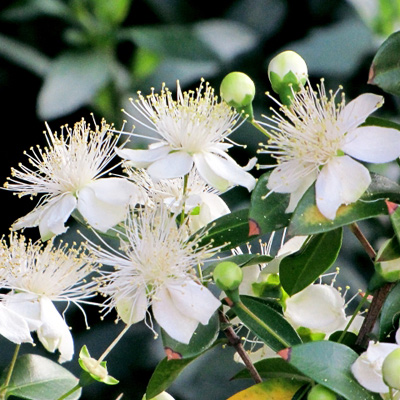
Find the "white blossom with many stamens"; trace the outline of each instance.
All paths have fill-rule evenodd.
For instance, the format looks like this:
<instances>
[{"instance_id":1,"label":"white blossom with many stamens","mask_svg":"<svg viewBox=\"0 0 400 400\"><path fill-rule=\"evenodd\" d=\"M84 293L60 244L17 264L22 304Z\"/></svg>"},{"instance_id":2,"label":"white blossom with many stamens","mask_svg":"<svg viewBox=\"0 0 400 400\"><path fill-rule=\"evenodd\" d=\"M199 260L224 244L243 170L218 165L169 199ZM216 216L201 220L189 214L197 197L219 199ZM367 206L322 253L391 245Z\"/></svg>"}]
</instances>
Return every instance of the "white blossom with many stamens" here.
<instances>
[{"instance_id":1,"label":"white blossom with many stamens","mask_svg":"<svg viewBox=\"0 0 400 400\"><path fill-rule=\"evenodd\" d=\"M111 272L103 272L101 292L109 297L103 305L110 310L115 307L120 318L127 324L133 324L146 318L148 307L151 306L155 320L173 339L188 344L199 323L206 324L220 305L220 301L202 284L195 271L215 250L198 244L200 237L189 239L186 224L176 227L176 214L171 215L163 206L156 209L146 206L137 216L133 216L126 221L126 233L122 237L119 251L88 244L94 256L93 260L105 265L113 266L115 270ZM151 319L148 325L152 326Z\"/></svg>"},{"instance_id":2,"label":"white blossom with many stamens","mask_svg":"<svg viewBox=\"0 0 400 400\"><path fill-rule=\"evenodd\" d=\"M278 163L270 176L267 186L270 190L280 193L290 193L290 202L286 212L292 212L305 192L315 181L316 203L320 212L328 219L334 219L339 206L357 201L369 186L371 179L368 169L356 160L374 163L384 163L394 160L400 156L400 132L396 129L373 126L361 126L369 115L382 105L384 97L369 93L361 95L345 106L344 95L338 105L335 101L338 92L326 94L323 80L315 93L311 85L302 88L300 92L295 93L291 108L281 105L280 112L274 111L273 117L267 117L269 123L261 123L270 128L270 140L261 152L268 153L277 159Z\"/></svg>"},{"instance_id":3,"label":"white blossom with many stamens","mask_svg":"<svg viewBox=\"0 0 400 400\"><path fill-rule=\"evenodd\" d=\"M208 184L222 192L234 185L242 185L250 191L255 187L255 178L246 171L254 166L255 160L251 161L247 167L241 168L226 152L234 143L227 138L238 125L239 115L235 112L224 102L218 102L213 89L207 84L203 88L203 82L196 91L182 92L178 82L177 91L177 100L173 99L172 94L167 88L163 87L159 95L153 91L149 96L145 97L140 94L137 102L131 101L134 106L148 121L150 129L156 132L160 138L150 145L147 150L135 150L123 148L116 151L121 157L130 161L132 165L138 168L146 168L152 179L166 179L182 177L190 172L194 166L200 175ZM146 126L146 124L127 113L134 120Z\"/></svg>"},{"instance_id":4,"label":"white blossom with many stamens","mask_svg":"<svg viewBox=\"0 0 400 400\"><path fill-rule=\"evenodd\" d=\"M95 267L89 263L87 257L82 248L68 247L61 244L55 248L51 240L44 246L40 243L26 242L25 237L14 234L9 236L9 245L4 239L0 243L0 265L4 272L2 287L11 291L9 293L2 295L2 304L9 310L17 314L25 323L20 323L22 329L26 331L26 324L30 330L37 330L38 338L47 350L53 352L58 349L60 353L59 362L71 360L74 352L73 341L69 328L64 319L57 310L53 303L62 301L76 304L83 311L79 303L91 303L88 299L94 296L97 288L97 283L86 279L89 274L95 271ZM0 311L0 327L7 321L6 317Z\"/></svg>"},{"instance_id":5,"label":"white blossom with many stamens","mask_svg":"<svg viewBox=\"0 0 400 400\"><path fill-rule=\"evenodd\" d=\"M133 184L122 178L102 178L107 172L106 167L115 156L114 149L119 137L112 134L109 126L103 120L100 126L96 125L94 130L83 120L74 125L74 129L63 127L60 135L53 133L47 125L46 138L48 146L42 150L38 145L37 150L32 149L32 154L27 154L32 167L27 167L20 163L19 169L12 169L12 175L5 184L5 188L18 193L20 197L26 195L32 196L43 195L34 210L14 223L13 229L18 229L26 227L38 226L43 240L66 231L65 223L73 211L77 209L86 221L94 228L104 232L118 223L125 218L130 200L136 197L136 189Z\"/></svg>"}]
</instances>

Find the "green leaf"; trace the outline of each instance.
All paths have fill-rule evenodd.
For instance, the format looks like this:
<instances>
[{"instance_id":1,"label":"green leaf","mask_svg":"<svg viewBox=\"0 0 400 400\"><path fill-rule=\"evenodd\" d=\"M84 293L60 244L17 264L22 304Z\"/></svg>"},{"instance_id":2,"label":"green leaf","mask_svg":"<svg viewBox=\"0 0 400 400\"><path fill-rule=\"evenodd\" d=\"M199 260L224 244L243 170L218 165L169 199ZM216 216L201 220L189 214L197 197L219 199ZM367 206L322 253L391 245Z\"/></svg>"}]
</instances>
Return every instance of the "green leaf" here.
<instances>
[{"instance_id":1,"label":"green leaf","mask_svg":"<svg viewBox=\"0 0 400 400\"><path fill-rule=\"evenodd\" d=\"M214 343L218 336L219 332L219 319L217 311L210 319L208 325L199 324L192 337L189 344L184 344L172 339L162 328L161 333L164 348L166 352L168 352L178 358L188 358L199 355L208 349Z\"/></svg>"},{"instance_id":2,"label":"green leaf","mask_svg":"<svg viewBox=\"0 0 400 400\"><path fill-rule=\"evenodd\" d=\"M77 385L79 380L62 366L42 356L28 354L22 356L17 359L10 383L7 393L8 396L14 396L29 400L52 400L57 399ZM68 400L79 399L82 390L80 389L67 397ZM1 379L2 383L5 379L5 372Z\"/></svg>"},{"instance_id":3,"label":"green leaf","mask_svg":"<svg viewBox=\"0 0 400 400\"><path fill-rule=\"evenodd\" d=\"M90 103L97 92L100 89L105 85L110 77L108 66L109 60L107 54L99 51L84 53L74 53L70 52L62 54L52 62L39 94L38 101L38 112L41 118L46 119L51 119L63 116L76 110L81 107Z\"/></svg>"},{"instance_id":4,"label":"green leaf","mask_svg":"<svg viewBox=\"0 0 400 400\"><path fill-rule=\"evenodd\" d=\"M227 400L289 400L293 398L293 397L303 384L303 382L298 382L291 379L279 378L274 378L264 382L260 383L243 390L228 398Z\"/></svg>"},{"instance_id":5,"label":"green leaf","mask_svg":"<svg viewBox=\"0 0 400 400\"><path fill-rule=\"evenodd\" d=\"M313 381L307 377L286 361L281 358L267 358L254 363L254 365L258 372L261 377L265 379L278 378L291 378L298 381ZM248 370L249 369L243 369L231 379L239 379L252 378Z\"/></svg>"},{"instance_id":6,"label":"green leaf","mask_svg":"<svg viewBox=\"0 0 400 400\"><path fill-rule=\"evenodd\" d=\"M381 310L380 318L379 331L379 340L382 341L387 338L388 335L397 328L400 315L400 283L397 283L392 289L389 293L387 297Z\"/></svg>"},{"instance_id":7,"label":"green leaf","mask_svg":"<svg viewBox=\"0 0 400 400\"><path fill-rule=\"evenodd\" d=\"M271 193L266 196L269 191L266 187L270 173L270 171L260 177L255 188L252 193L251 200L251 205L249 213L249 217L252 230L255 234L264 234L286 227L289 223L291 214L286 213L285 211L289 203L290 194Z\"/></svg>"},{"instance_id":8,"label":"green leaf","mask_svg":"<svg viewBox=\"0 0 400 400\"><path fill-rule=\"evenodd\" d=\"M92 5L94 8L94 12L98 18L102 21L107 24L118 25L123 22L127 15L129 11L131 4L131 0L115 0L111 1L107 0L92 0Z\"/></svg>"},{"instance_id":9,"label":"green leaf","mask_svg":"<svg viewBox=\"0 0 400 400\"><path fill-rule=\"evenodd\" d=\"M262 299L248 296L240 296L241 301L231 308L247 328L255 334L273 350L278 351L302 342L294 329L284 317L273 307Z\"/></svg>"},{"instance_id":10,"label":"green leaf","mask_svg":"<svg viewBox=\"0 0 400 400\"><path fill-rule=\"evenodd\" d=\"M338 343L327 341L316 341L294 346L289 352L288 362L302 373L348 400L376 400L380 399L379 394L374 394L368 391L359 384L351 373L351 366L358 357L358 354L348 347Z\"/></svg>"},{"instance_id":11,"label":"green leaf","mask_svg":"<svg viewBox=\"0 0 400 400\"><path fill-rule=\"evenodd\" d=\"M400 208L397 204L388 202L387 204L389 211L390 216L390 220L396 236L398 242L400 243Z\"/></svg>"},{"instance_id":12,"label":"green leaf","mask_svg":"<svg viewBox=\"0 0 400 400\"><path fill-rule=\"evenodd\" d=\"M400 124L390 120L382 118L377 117L373 117L369 116L366 120L361 126L376 126L395 129L400 130Z\"/></svg>"},{"instance_id":13,"label":"green leaf","mask_svg":"<svg viewBox=\"0 0 400 400\"><path fill-rule=\"evenodd\" d=\"M242 209L223 216L213 221L204 228L202 228L206 233L199 243L201 246L209 244L214 248L219 246L223 246L223 250L227 250L236 247L249 241L249 224L248 217L249 209Z\"/></svg>"},{"instance_id":14,"label":"green leaf","mask_svg":"<svg viewBox=\"0 0 400 400\"><path fill-rule=\"evenodd\" d=\"M0 56L1 56L19 66L26 69L35 74L41 77L44 77L50 66L51 62L45 54L40 54L38 50L20 42L0 34Z\"/></svg>"},{"instance_id":15,"label":"green leaf","mask_svg":"<svg viewBox=\"0 0 400 400\"><path fill-rule=\"evenodd\" d=\"M400 32L395 32L380 46L372 62L370 69L368 83L378 85L382 90L395 95L400 95Z\"/></svg>"},{"instance_id":16,"label":"green leaf","mask_svg":"<svg viewBox=\"0 0 400 400\"><path fill-rule=\"evenodd\" d=\"M338 209L336 217L333 221L324 217L319 211L316 205L315 198L315 185L311 186L300 201L292 217L288 232L291 235L305 235L326 232L357 221L388 213L385 200L389 199L391 201L400 203L400 185L384 177L377 174L371 173L372 182L361 198L357 202L347 205L343 205Z\"/></svg>"},{"instance_id":17,"label":"green leaf","mask_svg":"<svg viewBox=\"0 0 400 400\"><path fill-rule=\"evenodd\" d=\"M151 377L146 390L146 398L151 399L167 389L175 380L180 374L183 370L186 367L204 353L202 353L195 356L187 358L179 359L170 359L164 358L157 366ZM216 346L220 342L215 342L214 345L209 348L210 349Z\"/></svg>"},{"instance_id":18,"label":"green leaf","mask_svg":"<svg viewBox=\"0 0 400 400\"><path fill-rule=\"evenodd\" d=\"M285 291L291 296L299 292L311 284L321 275L333 265L337 258L342 244L342 229L340 228L335 230L313 236L307 241L299 251L286 257L281 260L280 265L279 274L281 283Z\"/></svg>"}]
</instances>

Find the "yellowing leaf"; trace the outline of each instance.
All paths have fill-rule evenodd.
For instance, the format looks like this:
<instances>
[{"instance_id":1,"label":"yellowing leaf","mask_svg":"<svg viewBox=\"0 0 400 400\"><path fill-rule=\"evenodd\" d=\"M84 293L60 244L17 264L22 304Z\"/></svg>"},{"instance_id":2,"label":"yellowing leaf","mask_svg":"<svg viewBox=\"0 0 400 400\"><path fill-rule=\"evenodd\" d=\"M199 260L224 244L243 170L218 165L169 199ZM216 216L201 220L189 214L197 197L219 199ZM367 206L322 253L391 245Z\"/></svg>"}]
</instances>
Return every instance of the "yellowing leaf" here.
<instances>
[{"instance_id":1,"label":"yellowing leaf","mask_svg":"<svg viewBox=\"0 0 400 400\"><path fill-rule=\"evenodd\" d=\"M262 383L253 386L235 394L235 395L226 400L291 400L297 391L305 382L293 381L292 379L278 378L274 379L270 379Z\"/></svg>"}]
</instances>

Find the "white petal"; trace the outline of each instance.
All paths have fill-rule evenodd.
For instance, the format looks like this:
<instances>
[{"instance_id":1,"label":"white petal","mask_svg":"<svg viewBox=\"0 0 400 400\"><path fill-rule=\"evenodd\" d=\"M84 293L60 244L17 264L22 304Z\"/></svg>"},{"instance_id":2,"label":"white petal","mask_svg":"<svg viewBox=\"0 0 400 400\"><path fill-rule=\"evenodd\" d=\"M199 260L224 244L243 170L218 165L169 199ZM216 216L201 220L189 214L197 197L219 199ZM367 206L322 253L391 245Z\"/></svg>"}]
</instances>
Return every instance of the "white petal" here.
<instances>
[{"instance_id":1,"label":"white petal","mask_svg":"<svg viewBox=\"0 0 400 400\"><path fill-rule=\"evenodd\" d=\"M291 191L289 205L285 211L286 213L290 213L294 211L296 208L299 202L305 193L313 183L316 179L318 175L317 171L312 171L312 172L308 174L301 179L299 179L299 185L297 189L292 192Z\"/></svg>"},{"instance_id":2,"label":"white petal","mask_svg":"<svg viewBox=\"0 0 400 400\"><path fill-rule=\"evenodd\" d=\"M343 204L349 204L358 200L369 186L371 179L368 170L361 164L346 156L335 157L326 164L322 169L316 181L316 203L319 210L327 219L334 219L338 208Z\"/></svg>"},{"instance_id":3,"label":"white petal","mask_svg":"<svg viewBox=\"0 0 400 400\"><path fill-rule=\"evenodd\" d=\"M254 177L235 162L232 158L225 154L224 158L211 153L203 153L194 156L195 163L197 168L198 159L203 157L205 163L207 163L209 168L210 169L215 172L215 174L227 181L235 185L239 185L245 187L250 191L254 189L256 181Z\"/></svg>"},{"instance_id":4,"label":"white petal","mask_svg":"<svg viewBox=\"0 0 400 400\"><path fill-rule=\"evenodd\" d=\"M342 146L342 150L353 157L363 161L375 163L383 163L391 161L399 157L400 155L400 131L395 129L379 127L368 126L358 128L346 136L346 142L344 146Z\"/></svg>"},{"instance_id":5,"label":"white petal","mask_svg":"<svg viewBox=\"0 0 400 400\"><path fill-rule=\"evenodd\" d=\"M198 321L205 325L206 325L213 314L221 304L219 300L205 287L191 280L186 280L180 283L168 283L167 287L175 306L181 313Z\"/></svg>"},{"instance_id":6,"label":"white petal","mask_svg":"<svg viewBox=\"0 0 400 400\"><path fill-rule=\"evenodd\" d=\"M58 349L60 353L59 362L64 362L72 359L74 353L73 340L69 328L64 320L59 313L50 299L46 297L40 297L41 319L43 323L37 332L39 340L48 351L53 352Z\"/></svg>"},{"instance_id":7,"label":"white petal","mask_svg":"<svg viewBox=\"0 0 400 400\"><path fill-rule=\"evenodd\" d=\"M0 304L0 335L4 336L7 339L17 344L20 344L26 342L33 343L28 324L24 318L14 311L6 307L2 304Z\"/></svg>"},{"instance_id":8,"label":"white petal","mask_svg":"<svg viewBox=\"0 0 400 400\"><path fill-rule=\"evenodd\" d=\"M152 178L157 180L162 179L167 179L181 177L189 173L193 165L193 160L192 156L185 152L181 151L177 151L169 154L153 163L148 167L147 172Z\"/></svg>"},{"instance_id":9,"label":"white petal","mask_svg":"<svg viewBox=\"0 0 400 400\"><path fill-rule=\"evenodd\" d=\"M42 325L42 321L40 319L40 304L37 295L29 293L20 292L18 293L11 293L7 294L4 298L4 305L9 309L15 312L25 319L28 325L30 331L36 330Z\"/></svg>"},{"instance_id":10,"label":"white petal","mask_svg":"<svg viewBox=\"0 0 400 400\"><path fill-rule=\"evenodd\" d=\"M133 298L128 297L122 297L116 300L116 309L120 318L128 325L130 325L143 320L145 317L148 306L148 302L146 294L146 288L145 287L138 289Z\"/></svg>"},{"instance_id":11,"label":"white petal","mask_svg":"<svg viewBox=\"0 0 400 400\"><path fill-rule=\"evenodd\" d=\"M136 190L134 185L122 179L114 178L108 178L93 182L80 190L78 194L78 201L77 208L82 215L93 228L105 232L126 218L127 213L129 208L130 200L136 198Z\"/></svg>"},{"instance_id":12,"label":"white petal","mask_svg":"<svg viewBox=\"0 0 400 400\"><path fill-rule=\"evenodd\" d=\"M391 343L375 343L371 341L366 352L362 353L351 367L351 371L359 383L368 390L378 393L387 393L389 390L388 386L384 383L382 376L382 365L385 358L389 354L399 346Z\"/></svg>"},{"instance_id":13,"label":"white petal","mask_svg":"<svg viewBox=\"0 0 400 400\"><path fill-rule=\"evenodd\" d=\"M123 148L115 149L116 153L122 158L130 161L133 166L137 168L146 168L152 163L160 159L165 157L171 150L170 146L165 145L161 145L161 146L150 148L147 150L139 150L127 149Z\"/></svg>"},{"instance_id":14,"label":"white petal","mask_svg":"<svg viewBox=\"0 0 400 400\"><path fill-rule=\"evenodd\" d=\"M323 332L328 334L340 329L343 329L346 323L346 316L344 310L345 304L344 300L338 291L332 286L317 284L309 286L305 289L289 298L286 301L285 317L297 328L302 326L317 332Z\"/></svg>"},{"instance_id":15,"label":"white petal","mask_svg":"<svg viewBox=\"0 0 400 400\"><path fill-rule=\"evenodd\" d=\"M204 158L203 154L196 154L193 156L195 163L196 167L200 175L204 180L206 182L211 186L222 192L226 191L231 185L231 184L228 180L223 178L216 173L213 168L211 168Z\"/></svg>"},{"instance_id":16,"label":"white petal","mask_svg":"<svg viewBox=\"0 0 400 400\"><path fill-rule=\"evenodd\" d=\"M359 96L346 105L338 117L338 120L340 128L343 133L348 132L365 122L366 118L379 107L383 104L384 100L382 96L377 95L370 93L366 93Z\"/></svg>"},{"instance_id":17,"label":"white petal","mask_svg":"<svg viewBox=\"0 0 400 400\"><path fill-rule=\"evenodd\" d=\"M310 185L309 182L313 177L315 181L316 175L315 169L312 165L301 163L295 160L291 160L282 163L276 166L271 173L268 181L267 188L278 193L292 193L300 189L306 191Z\"/></svg>"},{"instance_id":18,"label":"white petal","mask_svg":"<svg viewBox=\"0 0 400 400\"><path fill-rule=\"evenodd\" d=\"M182 343L188 344L192 336L198 325L198 321L183 314L176 308L170 293L167 288L163 286L157 291L156 295L153 299L152 308L154 317L159 325L174 339Z\"/></svg>"}]
</instances>

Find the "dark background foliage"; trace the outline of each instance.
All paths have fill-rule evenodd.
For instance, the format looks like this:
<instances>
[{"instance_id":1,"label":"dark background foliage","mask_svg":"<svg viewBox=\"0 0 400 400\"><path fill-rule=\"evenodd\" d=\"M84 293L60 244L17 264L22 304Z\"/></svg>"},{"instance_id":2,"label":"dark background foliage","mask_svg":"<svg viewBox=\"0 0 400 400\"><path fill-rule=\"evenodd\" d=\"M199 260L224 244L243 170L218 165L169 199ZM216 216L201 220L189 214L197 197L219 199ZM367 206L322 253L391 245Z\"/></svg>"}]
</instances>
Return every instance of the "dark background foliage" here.
<instances>
[{"instance_id":1,"label":"dark background foliage","mask_svg":"<svg viewBox=\"0 0 400 400\"><path fill-rule=\"evenodd\" d=\"M59 130L61 125L71 125L83 118L90 121L92 112L98 122L103 117L120 127L124 116L119 109L129 107L128 98L134 96L138 89L147 94L153 85L158 91L163 81L173 91L177 78L184 89L196 88L202 76L217 89L225 74L237 70L247 73L255 82L257 90L254 106L256 119L272 105L264 93L270 89L267 74L268 61L281 50L292 49L301 54L309 66L310 79L314 82L324 76L327 87L336 90L339 84L343 84L348 100L366 91L383 94L378 88L367 85L368 70L375 52L384 38L394 31L399 14L397 1L381 1L373 17L367 17L351 3L344 0L220 0L207 7L204 2L176 0L27 0L2 2L0 30L0 91L2 99L2 155L0 159L0 177L3 182L10 173L10 167L26 161L23 151L44 142L44 120L48 121L53 130ZM118 386L93 385L85 390L82 399L114 399L123 391L125 399L141 399L154 367L163 356L161 341L154 341L151 332L142 324L132 328L108 358L109 372L121 381ZM169 391L178 399L187 400L207 399L223 400L239 389L251 385L250 381L228 382L240 366L231 363L233 351L228 348L214 350L204 355L186 370ZM93 356L99 356L123 327L114 324L115 315L109 315L100 324L98 310L87 310L91 330L87 331L80 312L72 305L67 314L67 320L72 325L76 353L85 342ZM11 224L32 209L34 203L28 199L17 199L8 192L2 192L2 231L5 236ZM250 126L244 125L232 136L237 142L249 144L247 149L237 149L232 153L242 165L254 153L263 136ZM239 188L226 195L226 199L232 206L239 207L249 199L246 191ZM398 111L398 100L385 94L386 104L381 113L394 118ZM0 338L2 368L8 364L11 352L9 343ZM66 367L79 376L79 370L76 357ZM44 353L39 343L34 349L25 344L22 351ZM351 256L361 265L366 261L356 254ZM26 230L26 234L36 239L37 230ZM347 275L349 279L356 278L356 285L363 283L356 276ZM370 1L370 12L377 1ZM369 231L373 241L375 234Z\"/></svg>"}]
</instances>

